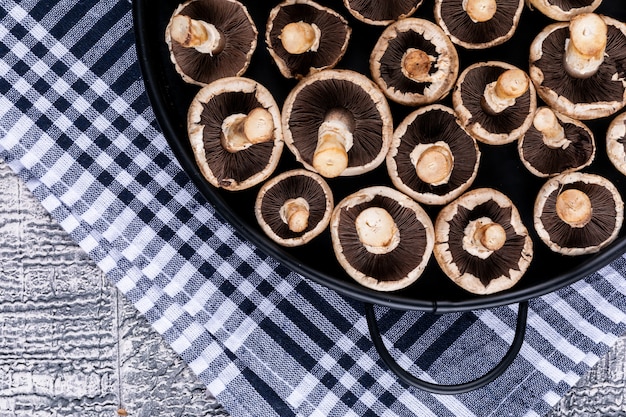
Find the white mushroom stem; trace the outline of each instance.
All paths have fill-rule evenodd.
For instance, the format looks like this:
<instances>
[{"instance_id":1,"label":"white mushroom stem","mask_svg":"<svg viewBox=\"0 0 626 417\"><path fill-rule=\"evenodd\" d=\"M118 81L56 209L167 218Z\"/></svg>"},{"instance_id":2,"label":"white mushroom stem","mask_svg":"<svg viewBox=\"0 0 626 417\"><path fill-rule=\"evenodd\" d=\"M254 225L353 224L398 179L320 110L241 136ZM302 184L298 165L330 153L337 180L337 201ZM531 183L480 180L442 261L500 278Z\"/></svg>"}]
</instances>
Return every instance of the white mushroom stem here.
<instances>
[{"instance_id":1,"label":"white mushroom stem","mask_svg":"<svg viewBox=\"0 0 626 417\"><path fill-rule=\"evenodd\" d=\"M487 107L485 110L498 114L511 106L515 104L516 99L523 95L529 89L529 79L525 72L519 69L509 69L502 73L495 82L489 83L485 88L483 97L484 103Z\"/></svg>"},{"instance_id":2,"label":"white mushroom stem","mask_svg":"<svg viewBox=\"0 0 626 417\"><path fill-rule=\"evenodd\" d=\"M356 230L360 241L369 252L377 254L382 254L387 253L396 248L400 241L399 230L392 217L384 208L378 207L371 207L362 211L357 217L355 221Z\"/></svg>"},{"instance_id":3,"label":"white mushroom stem","mask_svg":"<svg viewBox=\"0 0 626 417\"><path fill-rule=\"evenodd\" d=\"M560 148L565 149L568 147L571 141L566 138L564 129L553 111L547 107L543 107L534 114L533 125L543 136L543 141L548 148L556 149Z\"/></svg>"},{"instance_id":4,"label":"white mushroom stem","mask_svg":"<svg viewBox=\"0 0 626 417\"><path fill-rule=\"evenodd\" d=\"M585 13L572 18L569 24L570 37L566 40L565 63L565 68L570 75L579 78L586 78L595 74L602 63L604 59L604 54L607 42L607 26L603 19L599 15L592 13Z\"/></svg>"},{"instance_id":5,"label":"white mushroom stem","mask_svg":"<svg viewBox=\"0 0 626 417\"><path fill-rule=\"evenodd\" d=\"M487 259L493 252L502 248L506 242L506 232L503 226L487 217L482 217L470 222L467 226L464 232L463 243L464 250L471 254L482 259Z\"/></svg>"},{"instance_id":6,"label":"white mushroom stem","mask_svg":"<svg viewBox=\"0 0 626 417\"><path fill-rule=\"evenodd\" d=\"M558 217L566 223L573 227L578 228L584 227L591 219L592 215L592 206L590 198L583 192L577 189L567 189L559 194L556 200L556 210Z\"/></svg>"},{"instance_id":7,"label":"white mushroom stem","mask_svg":"<svg viewBox=\"0 0 626 417\"><path fill-rule=\"evenodd\" d=\"M250 111L247 115L239 113L228 116L222 123L222 144L224 148L230 152L236 152L247 148L255 144L268 141L273 138L274 128L274 124L272 116L270 112L262 107L257 107Z\"/></svg>"},{"instance_id":8,"label":"white mushroom stem","mask_svg":"<svg viewBox=\"0 0 626 417\"><path fill-rule=\"evenodd\" d=\"M482 246L491 251L496 251L503 247L506 240L506 233L504 229L500 224L494 222L484 225L477 230L475 238Z\"/></svg>"},{"instance_id":9,"label":"white mushroom stem","mask_svg":"<svg viewBox=\"0 0 626 417\"><path fill-rule=\"evenodd\" d=\"M416 175L424 182L435 186L445 184L449 179L452 171L454 160L449 145L436 143L427 145L423 148L416 147L415 151L418 155L411 154L411 158L415 161Z\"/></svg>"},{"instance_id":10,"label":"white mushroom stem","mask_svg":"<svg viewBox=\"0 0 626 417\"><path fill-rule=\"evenodd\" d=\"M401 60L401 72L408 78L417 82L425 82L430 80L429 72L430 72L434 58L432 58L422 50L414 48L409 48L404 54Z\"/></svg>"},{"instance_id":11,"label":"white mushroom stem","mask_svg":"<svg viewBox=\"0 0 626 417\"><path fill-rule=\"evenodd\" d=\"M283 28L279 37L283 46L288 53L293 54L300 54L311 51L316 52L319 47L321 36L321 31L317 25L300 21L289 23Z\"/></svg>"},{"instance_id":12,"label":"white mushroom stem","mask_svg":"<svg viewBox=\"0 0 626 417\"><path fill-rule=\"evenodd\" d=\"M328 178L333 178L339 176L348 166L348 152L352 146L353 142L353 137L351 129L351 124L345 111L338 110L329 112L318 131L318 142L312 160L312 164L316 171L321 175Z\"/></svg>"},{"instance_id":13,"label":"white mushroom stem","mask_svg":"<svg viewBox=\"0 0 626 417\"><path fill-rule=\"evenodd\" d=\"M472 21L476 23L485 22L493 18L496 12L497 8L496 0L463 0L462 6Z\"/></svg>"},{"instance_id":14,"label":"white mushroom stem","mask_svg":"<svg viewBox=\"0 0 626 417\"><path fill-rule=\"evenodd\" d=\"M176 15L172 20L171 25L170 34L173 39L185 47L194 48L199 52L211 55L219 53L224 48L224 40L219 30L214 25L204 21L192 19L190 17L182 15Z\"/></svg>"},{"instance_id":15,"label":"white mushroom stem","mask_svg":"<svg viewBox=\"0 0 626 417\"><path fill-rule=\"evenodd\" d=\"M309 211L310 210L308 202L303 197L298 197L298 198L286 200L282 207L280 209L280 216L284 223L288 225L289 229L294 232L299 233L303 232L308 227Z\"/></svg>"}]
</instances>

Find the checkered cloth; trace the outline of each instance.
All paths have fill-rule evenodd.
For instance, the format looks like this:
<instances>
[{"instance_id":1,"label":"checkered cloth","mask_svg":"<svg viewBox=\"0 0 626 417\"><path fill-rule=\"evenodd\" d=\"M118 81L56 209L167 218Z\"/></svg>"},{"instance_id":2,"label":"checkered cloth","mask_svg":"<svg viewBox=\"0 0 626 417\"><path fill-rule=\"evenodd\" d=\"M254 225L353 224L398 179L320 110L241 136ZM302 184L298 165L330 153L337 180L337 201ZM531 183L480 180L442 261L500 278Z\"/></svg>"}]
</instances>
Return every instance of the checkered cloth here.
<instances>
[{"instance_id":1,"label":"checkered cloth","mask_svg":"<svg viewBox=\"0 0 626 417\"><path fill-rule=\"evenodd\" d=\"M146 96L136 56L130 0L32 0L0 2L0 154L48 210L185 361L233 416L524 416L544 415L626 330L626 259L622 258L572 286L531 301L526 339L519 355L504 375L484 388L457 396L432 395L406 386L385 368L371 342L362 305L295 274L242 238L206 202L177 163L158 127ZM510 306L461 314L437 315L375 308L385 342L400 365L424 379L450 384L478 376L499 361L513 339L517 308Z\"/></svg>"}]
</instances>

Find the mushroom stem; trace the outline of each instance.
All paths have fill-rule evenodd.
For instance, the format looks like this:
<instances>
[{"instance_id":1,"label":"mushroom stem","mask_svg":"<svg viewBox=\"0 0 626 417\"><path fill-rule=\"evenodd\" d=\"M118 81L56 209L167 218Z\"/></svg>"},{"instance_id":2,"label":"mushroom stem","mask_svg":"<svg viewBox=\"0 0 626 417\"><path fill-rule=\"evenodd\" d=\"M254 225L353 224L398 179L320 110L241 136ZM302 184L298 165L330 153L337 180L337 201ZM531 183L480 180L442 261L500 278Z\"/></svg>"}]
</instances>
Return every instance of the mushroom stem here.
<instances>
[{"instance_id":1,"label":"mushroom stem","mask_svg":"<svg viewBox=\"0 0 626 417\"><path fill-rule=\"evenodd\" d=\"M585 13L572 18L569 24L570 37L566 41L566 48L564 60L564 65L567 72L572 76L578 78L586 78L595 74L602 63L604 59L604 53L607 42L607 26L603 19L599 15L592 13Z\"/></svg>"},{"instance_id":2,"label":"mushroom stem","mask_svg":"<svg viewBox=\"0 0 626 417\"><path fill-rule=\"evenodd\" d=\"M417 82L425 82L429 80L429 75L432 65L431 57L425 52L419 49L413 48L409 48L404 54L401 61L401 69L403 74L410 79Z\"/></svg>"},{"instance_id":3,"label":"mushroom stem","mask_svg":"<svg viewBox=\"0 0 626 417\"><path fill-rule=\"evenodd\" d=\"M369 207L361 212L357 217L355 221L356 230L360 241L366 248L369 252L380 254L388 253L398 245L400 238L398 228L394 221L393 217L384 208L378 207Z\"/></svg>"},{"instance_id":4,"label":"mushroom stem","mask_svg":"<svg viewBox=\"0 0 626 417\"><path fill-rule=\"evenodd\" d=\"M433 185L440 185L447 182L453 167L453 157L449 148L449 147L435 144L431 145L420 154L415 165L417 176L424 182Z\"/></svg>"},{"instance_id":5,"label":"mushroom stem","mask_svg":"<svg viewBox=\"0 0 626 417\"><path fill-rule=\"evenodd\" d=\"M473 22L477 23L481 22L485 22L493 18L496 12L497 7L496 0L463 0L463 8Z\"/></svg>"},{"instance_id":6,"label":"mushroom stem","mask_svg":"<svg viewBox=\"0 0 626 417\"><path fill-rule=\"evenodd\" d=\"M308 227L309 211L310 210L308 202L303 197L298 197L298 198L286 200L280 209L280 216L284 223L286 223L291 231L298 233L303 232Z\"/></svg>"},{"instance_id":7,"label":"mushroom stem","mask_svg":"<svg viewBox=\"0 0 626 417\"><path fill-rule=\"evenodd\" d=\"M496 251L503 247L506 240L506 232L504 228L498 223L492 222L484 225L476 230L475 239L478 242L487 249L491 251Z\"/></svg>"},{"instance_id":8,"label":"mushroom stem","mask_svg":"<svg viewBox=\"0 0 626 417\"><path fill-rule=\"evenodd\" d=\"M509 69L502 73L495 82L489 83L485 88L481 103L485 111L490 113L497 114L503 111L514 104L516 99L524 94L529 89L529 80L525 72L519 69Z\"/></svg>"},{"instance_id":9,"label":"mushroom stem","mask_svg":"<svg viewBox=\"0 0 626 417\"><path fill-rule=\"evenodd\" d=\"M224 148L230 152L236 152L247 148L252 145L268 141L272 139L274 130L274 123L271 113L263 107L257 107L250 111L247 115L239 113L228 116L222 123L222 144Z\"/></svg>"},{"instance_id":10,"label":"mushroom stem","mask_svg":"<svg viewBox=\"0 0 626 417\"><path fill-rule=\"evenodd\" d=\"M293 54L300 54L311 51L316 52L319 47L321 36L321 31L317 25L300 21L289 23L283 28L279 37L283 46L288 53Z\"/></svg>"},{"instance_id":11,"label":"mushroom stem","mask_svg":"<svg viewBox=\"0 0 626 417\"><path fill-rule=\"evenodd\" d=\"M568 147L571 141L566 138L564 129L553 111L547 107L543 107L534 114L533 125L537 130L543 134L543 141L548 148L556 149L560 148L564 149Z\"/></svg>"},{"instance_id":12,"label":"mushroom stem","mask_svg":"<svg viewBox=\"0 0 626 417\"><path fill-rule=\"evenodd\" d=\"M559 194L556 200L556 211L559 218L571 226L577 228L583 227L590 221L592 214L592 206L590 198L583 192L577 189L567 189Z\"/></svg>"},{"instance_id":13,"label":"mushroom stem","mask_svg":"<svg viewBox=\"0 0 626 417\"><path fill-rule=\"evenodd\" d=\"M225 42L219 30L214 25L204 21L192 19L184 15L176 15L172 20L170 33L172 38L183 46L189 48L193 48L202 53L206 53L210 55L217 54L223 50Z\"/></svg>"},{"instance_id":14,"label":"mushroom stem","mask_svg":"<svg viewBox=\"0 0 626 417\"><path fill-rule=\"evenodd\" d=\"M318 142L312 160L312 164L319 174L325 177L330 178L339 176L348 166L348 150L352 147L353 141L353 137L352 133L354 122L351 115L345 109L336 109L330 111L326 116L318 131Z\"/></svg>"}]
</instances>

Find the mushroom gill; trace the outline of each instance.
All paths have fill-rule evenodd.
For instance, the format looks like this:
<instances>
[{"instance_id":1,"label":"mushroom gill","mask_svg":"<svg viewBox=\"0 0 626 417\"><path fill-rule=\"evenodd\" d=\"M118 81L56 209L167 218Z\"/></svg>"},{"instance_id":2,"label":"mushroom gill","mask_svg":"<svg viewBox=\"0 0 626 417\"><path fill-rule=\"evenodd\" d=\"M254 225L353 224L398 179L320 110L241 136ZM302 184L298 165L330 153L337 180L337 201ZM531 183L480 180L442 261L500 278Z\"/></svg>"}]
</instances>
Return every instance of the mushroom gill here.
<instances>
[{"instance_id":1,"label":"mushroom gill","mask_svg":"<svg viewBox=\"0 0 626 417\"><path fill-rule=\"evenodd\" d=\"M396 20L408 17L414 13L421 4L423 0L387 0L383 1L371 0L344 0L344 4L351 14L358 19L366 23L374 25L386 25Z\"/></svg>"}]
</instances>

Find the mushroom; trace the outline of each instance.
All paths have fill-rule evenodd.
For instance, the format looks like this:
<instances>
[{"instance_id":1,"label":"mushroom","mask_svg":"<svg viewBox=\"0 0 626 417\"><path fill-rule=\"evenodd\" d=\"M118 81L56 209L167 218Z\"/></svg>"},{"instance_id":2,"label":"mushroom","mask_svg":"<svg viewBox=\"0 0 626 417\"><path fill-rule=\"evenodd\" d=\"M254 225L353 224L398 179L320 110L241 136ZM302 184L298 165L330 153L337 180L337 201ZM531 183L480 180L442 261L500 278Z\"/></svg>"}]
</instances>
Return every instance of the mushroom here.
<instances>
[{"instance_id":1,"label":"mushroom","mask_svg":"<svg viewBox=\"0 0 626 417\"><path fill-rule=\"evenodd\" d=\"M568 21L573 17L579 14L593 12L602 2L602 0L528 0L529 7L534 7L549 18L560 21Z\"/></svg>"},{"instance_id":2,"label":"mushroom","mask_svg":"<svg viewBox=\"0 0 626 417\"><path fill-rule=\"evenodd\" d=\"M457 51L445 33L435 24L424 19L408 18L393 23L383 31L370 55L370 69L373 78L388 98L401 104L408 105L420 105L432 103L446 96L453 86L458 74L459 66Z\"/></svg>"},{"instance_id":3,"label":"mushroom","mask_svg":"<svg viewBox=\"0 0 626 417\"><path fill-rule=\"evenodd\" d=\"M165 39L170 52L170 57L177 71L185 82L202 86L220 78L243 75L248 67L257 43L257 29L245 6L235 0L188 0L175 9L166 28Z\"/></svg>"},{"instance_id":4,"label":"mushroom","mask_svg":"<svg viewBox=\"0 0 626 417\"><path fill-rule=\"evenodd\" d=\"M379 291L394 291L405 287L416 281L423 272L431 256L434 243L433 225L427 214L419 204L399 191L385 186L373 186L358 191L344 198L335 208L331 217L330 227L333 249L340 264L353 279L364 286Z\"/></svg>"},{"instance_id":5,"label":"mushroom","mask_svg":"<svg viewBox=\"0 0 626 417\"><path fill-rule=\"evenodd\" d=\"M483 49L502 44L512 37L516 30L524 5L524 0L436 0L434 10L436 21L449 36L454 43L468 49Z\"/></svg>"},{"instance_id":6,"label":"mushroom","mask_svg":"<svg viewBox=\"0 0 626 417\"><path fill-rule=\"evenodd\" d=\"M490 294L508 289L515 285L525 273L531 262L533 255L532 241L515 205L506 195L494 189L488 188L478 188L464 194L443 208L437 217L435 223L435 240L434 255L442 271L463 289L475 294Z\"/></svg>"},{"instance_id":7,"label":"mushroom","mask_svg":"<svg viewBox=\"0 0 626 417\"><path fill-rule=\"evenodd\" d=\"M549 25L534 38L530 50L530 76L537 89L539 96L552 108L565 115L578 120L589 120L608 116L616 112L626 104L626 25L612 18L591 13L586 13L573 17L570 22L560 22Z\"/></svg>"},{"instance_id":8,"label":"mushroom","mask_svg":"<svg viewBox=\"0 0 626 417\"><path fill-rule=\"evenodd\" d=\"M606 136L606 151L611 162L622 174L626 175L626 113L622 113L614 118L609 125Z\"/></svg>"},{"instance_id":9,"label":"mushroom","mask_svg":"<svg viewBox=\"0 0 626 417\"><path fill-rule=\"evenodd\" d=\"M328 178L356 175L373 170L383 162L393 134L393 128L391 112L385 97L373 82L363 75L354 71L333 69L319 72L302 79L290 93L284 102L282 116L282 123L285 142L296 157L307 169L317 172Z\"/></svg>"},{"instance_id":10,"label":"mushroom","mask_svg":"<svg viewBox=\"0 0 626 417\"><path fill-rule=\"evenodd\" d=\"M288 78L300 78L314 72L334 67L341 59L346 51L351 32L348 22L343 17L333 10L309 0L287 0L272 9L268 19L266 33L266 42L268 50L278 67L282 75Z\"/></svg>"},{"instance_id":11,"label":"mushroom","mask_svg":"<svg viewBox=\"0 0 626 417\"><path fill-rule=\"evenodd\" d=\"M487 144L498 145L509 143L515 141L525 133L531 125L537 104L535 89L525 72L510 64L497 61L490 61L472 64L463 71L457 81L452 98L454 108L463 127L478 140Z\"/></svg>"},{"instance_id":12,"label":"mushroom","mask_svg":"<svg viewBox=\"0 0 626 417\"><path fill-rule=\"evenodd\" d=\"M371 0L344 0L344 5L353 16L366 24L383 26L391 24L394 21L402 19L410 16L416 12L417 8L421 5L423 0L387 0L383 1Z\"/></svg>"},{"instance_id":13,"label":"mushroom","mask_svg":"<svg viewBox=\"0 0 626 417\"><path fill-rule=\"evenodd\" d=\"M282 132L279 109L269 90L254 80L242 77L227 77L216 81L200 89L193 99L188 112L187 124L188 134L196 161L203 175L212 185L229 190L239 190L248 188L266 179L276 169L283 147Z\"/></svg>"},{"instance_id":14,"label":"mushroom","mask_svg":"<svg viewBox=\"0 0 626 417\"><path fill-rule=\"evenodd\" d=\"M330 188L320 175L304 169L295 169L282 173L263 184L258 193L255 205L255 216L263 231L274 241L282 246L291 247L303 245L319 235L328 226L333 208L333 196Z\"/></svg>"},{"instance_id":15,"label":"mushroom","mask_svg":"<svg viewBox=\"0 0 626 417\"><path fill-rule=\"evenodd\" d=\"M436 104L420 108L407 116L396 129L386 160L389 174L394 186L422 204L445 204L457 197L470 187L477 174L480 157L480 152L476 141L462 129L453 110L442 105Z\"/></svg>"},{"instance_id":16,"label":"mushroom","mask_svg":"<svg viewBox=\"0 0 626 417\"><path fill-rule=\"evenodd\" d=\"M586 125L581 122L555 112L548 107L539 107L535 113L532 125L518 142L518 152L523 163L530 172L539 177L547 177L568 172L577 171L590 165L594 159L596 147L593 133Z\"/></svg>"},{"instance_id":17,"label":"mushroom","mask_svg":"<svg viewBox=\"0 0 626 417\"><path fill-rule=\"evenodd\" d=\"M573 256L597 252L616 239L623 221L624 204L619 192L615 186L607 179L599 175L579 172L574 172L556 176L547 181L540 189L534 207L534 225L539 236L552 251L566 255Z\"/></svg>"}]
</instances>

